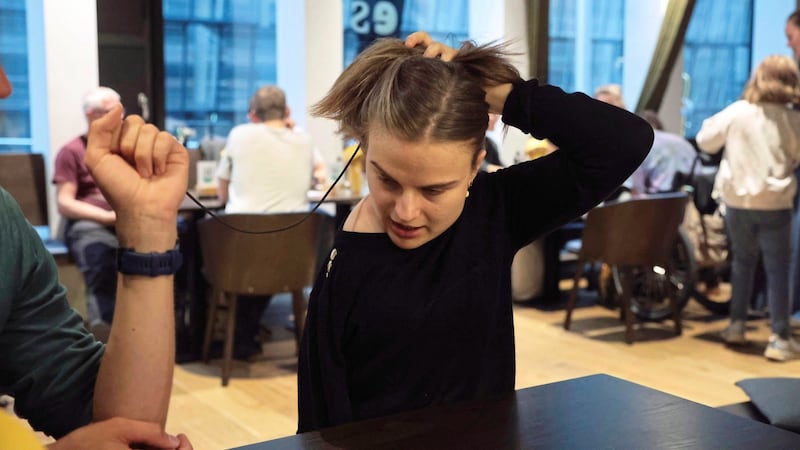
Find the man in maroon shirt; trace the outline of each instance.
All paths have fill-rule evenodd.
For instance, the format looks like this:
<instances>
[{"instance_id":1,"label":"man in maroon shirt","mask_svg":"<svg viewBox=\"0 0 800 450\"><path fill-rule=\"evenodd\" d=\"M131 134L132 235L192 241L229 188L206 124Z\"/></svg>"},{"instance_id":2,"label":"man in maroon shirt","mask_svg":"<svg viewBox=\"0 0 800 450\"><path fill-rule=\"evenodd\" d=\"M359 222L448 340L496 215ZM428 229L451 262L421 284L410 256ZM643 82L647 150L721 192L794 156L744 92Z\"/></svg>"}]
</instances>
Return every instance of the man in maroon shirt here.
<instances>
[{"instance_id":1,"label":"man in maroon shirt","mask_svg":"<svg viewBox=\"0 0 800 450\"><path fill-rule=\"evenodd\" d=\"M65 241L84 277L87 295L87 319L92 330L103 341L113 316L116 293L116 266L115 257L118 244L114 229L116 215L100 191L84 163L84 157L86 152L87 136L83 134L70 141L59 151L55 163L53 182L57 185L57 203L59 212L66 220ZM115 105L121 102L118 92L106 87L99 87L86 94L83 100L83 110L88 123L100 118Z\"/></svg>"}]
</instances>

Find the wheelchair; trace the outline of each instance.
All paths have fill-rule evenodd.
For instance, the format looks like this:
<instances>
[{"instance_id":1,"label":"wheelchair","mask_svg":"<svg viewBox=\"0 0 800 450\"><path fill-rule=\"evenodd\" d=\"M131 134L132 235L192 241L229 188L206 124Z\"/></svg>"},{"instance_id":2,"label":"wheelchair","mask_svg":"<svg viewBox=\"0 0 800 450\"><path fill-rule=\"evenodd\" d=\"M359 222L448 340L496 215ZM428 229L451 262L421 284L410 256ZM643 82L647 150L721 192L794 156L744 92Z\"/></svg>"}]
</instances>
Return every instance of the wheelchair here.
<instances>
[{"instance_id":1,"label":"wheelchair","mask_svg":"<svg viewBox=\"0 0 800 450\"><path fill-rule=\"evenodd\" d=\"M628 276L632 277L631 282L631 310L641 321L659 321L669 318L672 314L671 300L674 298L680 310L684 309L690 299L695 295L696 265L691 244L684 231L680 230L672 252L672 262L671 267L649 266L638 267L628 271ZM622 282L623 272L617 267L612 265L611 270L609 295L615 296L622 292Z\"/></svg>"},{"instance_id":2,"label":"wheelchair","mask_svg":"<svg viewBox=\"0 0 800 450\"><path fill-rule=\"evenodd\" d=\"M673 248L671 267L638 267L631 272L631 309L641 321L658 321L668 318L672 314L670 299L674 297L681 311L692 298L712 313L723 315L729 312L730 296L721 297L709 295L710 289L724 281L729 281L730 269L730 254L725 261L699 264L695 257L695 249L685 227L682 225ZM711 215L718 206L711 196L711 188L716 172L718 161L706 162L699 156L697 161L701 163L700 170L696 171L694 165L690 174L679 174L673 184L674 188L690 191L692 200L700 215ZM622 272L612 266L608 289L610 296L618 295L622 288Z\"/></svg>"}]
</instances>

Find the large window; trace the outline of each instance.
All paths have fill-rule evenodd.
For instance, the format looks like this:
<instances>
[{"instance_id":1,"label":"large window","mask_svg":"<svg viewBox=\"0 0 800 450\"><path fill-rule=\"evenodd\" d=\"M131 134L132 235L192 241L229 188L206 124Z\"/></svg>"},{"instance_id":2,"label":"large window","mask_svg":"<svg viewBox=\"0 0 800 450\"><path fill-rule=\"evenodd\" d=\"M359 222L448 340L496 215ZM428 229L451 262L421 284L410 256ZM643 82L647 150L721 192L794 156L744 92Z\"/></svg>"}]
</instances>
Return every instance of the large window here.
<instances>
[{"instance_id":1,"label":"large window","mask_svg":"<svg viewBox=\"0 0 800 450\"><path fill-rule=\"evenodd\" d=\"M683 117L686 137L694 137L699 130L703 120L719 111L739 98L748 79L751 65L751 45L753 0L697 0L687 32L684 47L684 69L686 82L684 92ZM783 24L776 24L777 32L781 32Z\"/></svg>"},{"instance_id":2,"label":"large window","mask_svg":"<svg viewBox=\"0 0 800 450\"><path fill-rule=\"evenodd\" d=\"M344 66L348 65L363 47L364 36L379 37L387 32L396 30L392 35L402 38L417 30L425 30L436 40L457 47L463 41L469 39L469 0L344 0ZM396 11L399 22L397 27L392 27L394 18L392 14Z\"/></svg>"},{"instance_id":3,"label":"large window","mask_svg":"<svg viewBox=\"0 0 800 450\"><path fill-rule=\"evenodd\" d=\"M574 91L575 81L575 39L577 27L575 13L576 0L555 0L550 2L549 21L548 82L569 91Z\"/></svg>"},{"instance_id":4,"label":"large window","mask_svg":"<svg viewBox=\"0 0 800 450\"><path fill-rule=\"evenodd\" d=\"M166 127L168 131L181 135L188 129L195 131L194 140L214 135L225 137L233 126L247 121L248 103L253 92L262 85L276 82L276 13L275 0L163 0L164 28L164 49L166 105ZM190 146L194 139L189 137Z\"/></svg>"},{"instance_id":5,"label":"large window","mask_svg":"<svg viewBox=\"0 0 800 450\"><path fill-rule=\"evenodd\" d=\"M567 91L581 91L590 94L599 86L610 83L621 84L623 71L624 0L550 0L548 82L561 87Z\"/></svg>"},{"instance_id":6,"label":"large window","mask_svg":"<svg viewBox=\"0 0 800 450\"><path fill-rule=\"evenodd\" d=\"M3 100L0 106L0 151L31 151L31 130L29 82L28 50L25 0L0 0L0 61L13 87L13 94L7 99Z\"/></svg>"}]
</instances>

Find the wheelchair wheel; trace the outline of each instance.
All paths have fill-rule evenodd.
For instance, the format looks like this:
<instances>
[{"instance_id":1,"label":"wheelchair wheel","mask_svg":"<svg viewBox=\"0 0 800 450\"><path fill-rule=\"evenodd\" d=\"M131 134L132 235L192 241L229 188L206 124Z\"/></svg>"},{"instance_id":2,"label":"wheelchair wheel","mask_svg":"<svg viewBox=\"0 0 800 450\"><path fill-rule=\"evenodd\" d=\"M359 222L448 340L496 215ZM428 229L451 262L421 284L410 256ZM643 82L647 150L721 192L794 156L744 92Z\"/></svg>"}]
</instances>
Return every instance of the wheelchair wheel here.
<instances>
[{"instance_id":1,"label":"wheelchair wheel","mask_svg":"<svg viewBox=\"0 0 800 450\"><path fill-rule=\"evenodd\" d=\"M696 283L692 293L693 298L710 312L720 315L728 315L730 308L730 296L728 295L721 297L718 295L708 295L708 291L704 289L698 289L699 279ZM703 278L702 274L697 278ZM713 274L709 276L709 278L713 277Z\"/></svg>"},{"instance_id":2,"label":"wheelchair wheel","mask_svg":"<svg viewBox=\"0 0 800 450\"><path fill-rule=\"evenodd\" d=\"M695 262L688 239L681 230L673 250L672 261L673 268L669 270L661 267L638 267L631 270L631 309L641 321L658 321L671 317L672 311L670 304L670 299L675 298L681 311L685 307L694 290ZM612 273L615 289L619 295L622 291L622 271L613 266Z\"/></svg>"}]
</instances>

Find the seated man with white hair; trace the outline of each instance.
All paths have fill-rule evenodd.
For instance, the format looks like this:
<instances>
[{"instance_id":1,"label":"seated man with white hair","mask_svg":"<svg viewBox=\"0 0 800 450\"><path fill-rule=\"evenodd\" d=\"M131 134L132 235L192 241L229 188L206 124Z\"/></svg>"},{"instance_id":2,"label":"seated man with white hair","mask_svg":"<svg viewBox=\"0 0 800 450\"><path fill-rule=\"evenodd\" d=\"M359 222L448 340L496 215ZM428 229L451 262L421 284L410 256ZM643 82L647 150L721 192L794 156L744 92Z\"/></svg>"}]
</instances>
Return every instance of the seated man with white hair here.
<instances>
[{"instance_id":1,"label":"seated man with white hair","mask_svg":"<svg viewBox=\"0 0 800 450\"><path fill-rule=\"evenodd\" d=\"M104 197L84 163L87 146L88 125L105 115L112 107L120 102L120 95L109 87L97 87L83 97L83 112L87 120L87 131L71 140L60 149L55 161L53 181L57 188L57 204L59 213L66 219L65 240L70 253L74 257L86 283L87 309L87 322L99 340L104 341L113 316L116 293L116 254L118 243L115 233L116 214Z\"/></svg>"}]
</instances>

